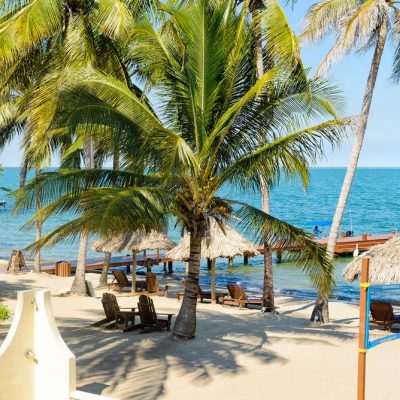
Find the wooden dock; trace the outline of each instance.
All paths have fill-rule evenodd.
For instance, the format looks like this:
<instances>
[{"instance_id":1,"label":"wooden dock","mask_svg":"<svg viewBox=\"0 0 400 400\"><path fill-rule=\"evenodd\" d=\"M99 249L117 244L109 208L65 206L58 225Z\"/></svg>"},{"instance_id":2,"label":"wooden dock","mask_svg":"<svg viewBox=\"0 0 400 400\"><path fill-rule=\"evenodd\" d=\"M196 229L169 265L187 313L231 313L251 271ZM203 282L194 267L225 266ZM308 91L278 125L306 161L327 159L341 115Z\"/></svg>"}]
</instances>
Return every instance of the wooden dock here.
<instances>
[{"instance_id":1,"label":"wooden dock","mask_svg":"<svg viewBox=\"0 0 400 400\"><path fill-rule=\"evenodd\" d=\"M147 254L145 260L142 254L137 256L137 266L143 266L148 263L150 263L153 265L157 265L160 263L165 263L171 265L173 260L164 256L166 255L161 253L157 259L157 254ZM111 258L110 263L110 267L127 267L132 266L132 256L115 256ZM86 260L86 265L85 267L86 271L101 270L103 267L104 262L104 258L90 258ZM41 265L41 271L50 274L55 274L55 262L51 263L46 263ZM74 261L67 261L71 263L71 272L74 273L76 269L77 261L73 260Z\"/></svg>"},{"instance_id":2,"label":"wooden dock","mask_svg":"<svg viewBox=\"0 0 400 400\"><path fill-rule=\"evenodd\" d=\"M378 235L364 234L360 236L350 237L344 237L338 238L335 248L335 253L339 255L348 254L353 254L354 250L358 247L359 251L363 252L368 250L375 245L383 244L387 241L395 236L399 236L395 231L390 234L382 234ZM165 256L165 253L160 253L159 255L155 254L146 254L145 259L142 254L137 255L137 266L143 266L147 264L156 265L163 263L165 268L172 272L172 264L174 260ZM117 256L111 257L110 263L110 267L125 267L129 268L132 264L132 256L128 255L126 256ZM86 260L86 271L102 270L104 258L90 258ZM55 274L55 262L42 264L41 268L44 273ZM314 239L317 244L324 248L327 247L328 238ZM69 261L71 264L71 272L74 273L76 269L77 261ZM292 251L302 251L299 246L294 245L286 249ZM279 253L283 250L279 246L271 248L273 252ZM262 254L264 249L261 245L257 250ZM245 263L248 263L246 258Z\"/></svg>"},{"instance_id":3,"label":"wooden dock","mask_svg":"<svg viewBox=\"0 0 400 400\"><path fill-rule=\"evenodd\" d=\"M392 238L399 235L396 233L391 233L389 234L382 234L378 235L368 234L364 234L360 236L350 237L342 237L338 238L335 248L335 254L352 254L357 247L361 253L368 250L372 247L376 245L383 244ZM328 238L323 238L321 239L313 239L317 244L326 249L328 242ZM290 251L301 251L301 247L295 246L289 247ZM273 252L280 252L281 248L279 246L271 248ZM263 253L263 248L262 246L258 248L260 253Z\"/></svg>"}]
</instances>

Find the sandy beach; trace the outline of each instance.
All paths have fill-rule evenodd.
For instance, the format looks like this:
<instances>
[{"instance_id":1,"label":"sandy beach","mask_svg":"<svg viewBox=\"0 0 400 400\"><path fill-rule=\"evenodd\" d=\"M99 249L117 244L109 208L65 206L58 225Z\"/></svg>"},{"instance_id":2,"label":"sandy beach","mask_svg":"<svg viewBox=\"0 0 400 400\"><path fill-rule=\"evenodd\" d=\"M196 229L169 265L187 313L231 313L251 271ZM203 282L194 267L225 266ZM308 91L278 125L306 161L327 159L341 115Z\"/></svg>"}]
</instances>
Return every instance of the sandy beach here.
<instances>
[{"instance_id":1,"label":"sandy beach","mask_svg":"<svg viewBox=\"0 0 400 400\"><path fill-rule=\"evenodd\" d=\"M277 298L280 316L267 316L254 309L240 309L208 304L198 304L198 325L196 339L188 341L176 341L166 331L139 335L137 331L126 333L95 328L88 326L103 317L100 299L102 292L97 289L96 298L64 296L63 292L69 289L72 278L63 278L42 274L27 273L18 275L1 274L0 290L2 301L13 310L15 306L16 291L34 288L51 288L52 303L58 326L64 339L77 358L77 385L80 389L125 400L178 399L214 399L227 397L231 399L265 398L282 400L303 399L354 399L356 394L357 326L358 306L342 303L331 303L331 323L321 328L310 328L308 321L313 301L283 297ZM398 399L397 368L400 351L397 342L390 342L368 352L367 399ZM178 312L179 305L172 290L168 298L153 297L158 312ZM137 298L124 293L117 296L121 306L136 306ZM0 337L3 341L11 323L11 319L0 324ZM99 278L97 274L86 274L95 284Z\"/></svg>"}]
</instances>

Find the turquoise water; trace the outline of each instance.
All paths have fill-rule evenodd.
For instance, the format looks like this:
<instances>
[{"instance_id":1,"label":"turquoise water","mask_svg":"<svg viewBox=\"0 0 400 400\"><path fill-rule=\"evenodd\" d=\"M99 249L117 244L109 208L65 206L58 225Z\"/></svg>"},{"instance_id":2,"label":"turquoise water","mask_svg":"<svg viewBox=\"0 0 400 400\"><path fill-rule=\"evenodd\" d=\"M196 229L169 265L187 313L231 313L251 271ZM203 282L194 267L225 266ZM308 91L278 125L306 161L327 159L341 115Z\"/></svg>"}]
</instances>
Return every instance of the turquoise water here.
<instances>
[{"instance_id":1,"label":"turquoise water","mask_svg":"<svg viewBox=\"0 0 400 400\"><path fill-rule=\"evenodd\" d=\"M342 229L348 230L352 224L355 234L368 233L387 233L400 227L400 169L383 169L361 168L357 172L349 201L345 213ZM312 169L308 190L304 190L298 181L283 182L271 191L271 214L293 224L303 227L305 223L315 220L331 220L333 215L345 171L343 168L329 168L325 169ZM0 197L7 201L6 209L0 208L0 256L8 256L12 248L23 248L34 241L34 230L20 230L24 223L29 219L30 213L19 215L12 215L12 201L3 193ZM235 266L232 272L228 271L226 260L219 260L217 264L217 284L223 287L227 281L241 282L250 290L259 291L262 285L262 262L260 258L251 259L248 266L241 265L242 261L239 257L235 260ZM312 288L304 274L289 263L275 264L274 273L275 285L278 291L299 295L308 296L312 294ZM58 244L53 248L43 250L43 258L47 260L75 259L78 251L78 242ZM339 298L353 297L357 292L356 285L347 285L340 277L341 271L350 258L338 258L336 270L338 288L335 292ZM6 168L0 178L0 187L17 188L19 180L19 168ZM243 193L231 188L225 188L223 192L229 192L229 196L251 204L260 208L260 193ZM67 221L71 216L65 215L48 221L45 229L50 230ZM179 232L170 230L170 235L175 241L179 241ZM208 271L204 268L202 282L209 283ZM176 272L183 273L183 265L177 263ZM90 250L88 256L100 256Z\"/></svg>"}]
</instances>

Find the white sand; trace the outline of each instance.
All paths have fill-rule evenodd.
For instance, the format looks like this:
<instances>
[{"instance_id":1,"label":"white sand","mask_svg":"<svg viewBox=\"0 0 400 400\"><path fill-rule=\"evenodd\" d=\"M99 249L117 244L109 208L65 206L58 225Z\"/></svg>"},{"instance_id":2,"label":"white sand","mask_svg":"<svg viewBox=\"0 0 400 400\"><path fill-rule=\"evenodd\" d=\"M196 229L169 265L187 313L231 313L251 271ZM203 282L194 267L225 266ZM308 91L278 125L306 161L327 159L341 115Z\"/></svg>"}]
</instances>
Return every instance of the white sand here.
<instances>
[{"instance_id":1,"label":"white sand","mask_svg":"<svg viewBox=\"0 0 400 400\"><path fill-rule=\"evenodd\" d=\"M63 291L69 289L72 279L30 273L18 275L0 274L0 299L13 310L15 306L15 291L38 287L51 288L53 307L62 336L77 358L77 384L80 389L124 399L144 400L157 399L231 399L311 400L316 399L356 399L358 306L341 303L330 303L332 323L322 328L310 328L308 322L312 307L312 301L284 298L277 299L280 315L276 317L266 315L254 310L241 310L209 304L198 304L198 323L196 339L188 341L175 341L168 332L157 332L141 335L136 331L125 333L88 327L103 316L100 299L101 291L96 292L98 298L60 296ZM368 353L367 372L367 399L385 400L399 398L400 382L397 378L397 368L400 358L400 343L395 341L377 347ZM180 305L171 293L171 298L153 297L158 312L178 312ZM122 306L136 306L137 298L124 294L117 298ZM4 340L11 321L7 321L0 325L0 342ZM88 278L96 282L100 276L88 273ZM376 335L381 335L381 331L376 330Z\"/></svg>"}]
</instances>

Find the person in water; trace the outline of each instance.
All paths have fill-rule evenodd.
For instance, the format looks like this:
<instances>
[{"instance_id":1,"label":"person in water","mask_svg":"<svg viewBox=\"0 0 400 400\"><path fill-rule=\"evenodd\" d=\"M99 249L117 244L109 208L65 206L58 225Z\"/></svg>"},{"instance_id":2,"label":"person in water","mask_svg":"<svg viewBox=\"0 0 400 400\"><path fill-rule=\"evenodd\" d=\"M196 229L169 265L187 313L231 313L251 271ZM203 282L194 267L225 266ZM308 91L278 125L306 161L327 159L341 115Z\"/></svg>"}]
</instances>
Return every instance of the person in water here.
<instances>
[{"instance_id":1,"label":"person in water","mask_svg":"<svg viewBox=\"0 0 400 400\"><path fill-rule=\"evenodd\" d=\"M319 230L318 226L315 226L313 232L314 237L317 238L323 233L321 232L323 231Z\"/></svg>"}]
</instances>

